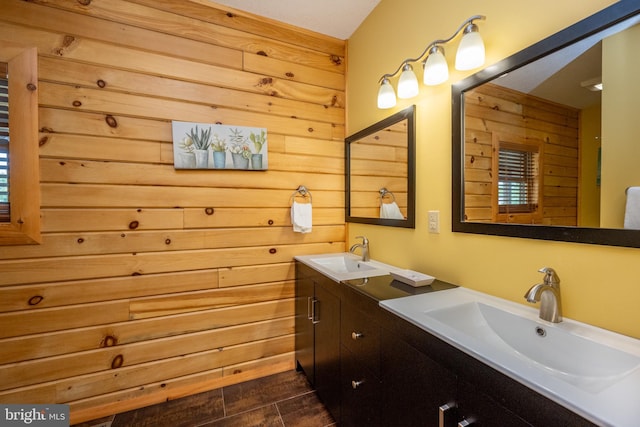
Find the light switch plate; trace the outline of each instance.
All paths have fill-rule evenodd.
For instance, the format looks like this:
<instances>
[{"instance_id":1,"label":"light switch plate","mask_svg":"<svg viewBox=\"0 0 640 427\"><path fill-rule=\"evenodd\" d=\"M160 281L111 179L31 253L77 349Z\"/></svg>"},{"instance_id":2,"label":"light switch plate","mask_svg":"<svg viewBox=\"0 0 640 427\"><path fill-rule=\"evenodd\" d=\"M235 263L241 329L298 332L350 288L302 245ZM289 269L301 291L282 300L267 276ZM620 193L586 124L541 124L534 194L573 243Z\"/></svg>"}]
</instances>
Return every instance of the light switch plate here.
<instances>
[{"instance_id":1,"label":"light switch plate","mask_svg":"<svg viewBox=\"0 0 640 427\"><path fill-rule=\"evenodd\" d=\"M431 211L428 211L428 232L437 234L440 232L439 215L439 211L435 210Z\"/></svg>"}]
</instances>

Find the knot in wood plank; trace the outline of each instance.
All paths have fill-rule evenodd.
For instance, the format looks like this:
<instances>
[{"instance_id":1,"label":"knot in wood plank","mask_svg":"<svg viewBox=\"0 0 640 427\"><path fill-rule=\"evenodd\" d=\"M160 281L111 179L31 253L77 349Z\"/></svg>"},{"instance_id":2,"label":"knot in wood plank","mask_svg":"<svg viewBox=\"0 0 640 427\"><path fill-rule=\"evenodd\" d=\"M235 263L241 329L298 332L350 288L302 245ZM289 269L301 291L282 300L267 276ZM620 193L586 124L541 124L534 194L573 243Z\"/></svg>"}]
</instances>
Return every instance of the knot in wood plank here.
<instances>
[{"instance_id":1,"label":"knot in wood plank","mask_svg":"<svg viewBox=\"0 0 640 427\"><path fill-rule=\"evenodd\" d=\"M28 301L28 305L33 306L34 306L40 303L44 298L43 296L39 295L34 295L36 296L32 296Z\"/></svg>"},{"instance_id":2,"label":"knot in wood plank","mask_svg":"<svg viewBox=\"0 0 640 427\"><path fill-rule=\"evenodd\" d=\"M121 368L124 362L124 358L123 355L119 354L112 360L111 367L112 369L116 369Z\"/></svg>"},{"instance_id":3,"label":"knot in wood plank","mask_svg":"<svg viewBox=\"0 0 640 427\"><path fill-rule=\"evenodd\" d=\"M105 118L105 121L109 127L116 128L118 127L118 124L116 119L111 115L107 115Z\"/></svg>"},{"instance_id":4,"label":"knot in wood plank","mask_svg":"<svg viewBox=\"0 0 640 427\"><path fill-rule=\"evenodd\" d=\"M114 346L116 345L118 341L116 337L112 335L106 335L101 344L102 347L109 347Z\"/></svg>"}]
</instances>

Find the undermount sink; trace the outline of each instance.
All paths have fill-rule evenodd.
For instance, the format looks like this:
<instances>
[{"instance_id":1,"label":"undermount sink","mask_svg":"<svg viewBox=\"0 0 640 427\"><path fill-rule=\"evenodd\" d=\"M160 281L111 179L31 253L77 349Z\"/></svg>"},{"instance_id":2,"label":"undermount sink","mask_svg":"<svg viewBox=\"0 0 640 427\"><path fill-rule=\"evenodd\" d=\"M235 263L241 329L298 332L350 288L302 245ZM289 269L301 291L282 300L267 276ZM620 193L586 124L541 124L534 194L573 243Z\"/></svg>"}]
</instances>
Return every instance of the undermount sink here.
<instances>
[{"instance_id":1,"label":"undermount sink","mask_svg":"<svg viewBox=\"0 0 640 427\"><path fill-rule=\"evenodd\" d=\"M563 380L596 393L608 386L640 365L640 357L616 349L592 340L587 339L560 328L549 326L541 322L523 317L481 302L469 302L446 308L425 312L426 315L475 339L481 340L499 350L506 351L537 365Z\"/></svg>"},{"instance_id":2,"label":"undermount sink","mask_svg":"<svg viewBox=\"0 0 640 427\"><path fill-rule=\"evenodd\" d=\"M381 306L500 372L565 406L598 425L607 426L636 426L640 411L637 402L640 391L640 340L566 318L560 324L540 320L538 308L495 297L466 288L460 287L439 292L381 301Z\"/></svg>"},{"instance_id":3,"label":"undermount sink","mask_svg":"<svg viewBox=\"0 0 640 427\"><path fill-rule=\"evenodd\" d=\"M337 281L350 280L367 277L371 277L387 275L391 271L397 271L397 268L374 260L362 261L361 257L352 253L345 252L343 253L337 253L314 255L295 256L295 259L300 261L319 271Z\"/></svg>"}]
</instances>

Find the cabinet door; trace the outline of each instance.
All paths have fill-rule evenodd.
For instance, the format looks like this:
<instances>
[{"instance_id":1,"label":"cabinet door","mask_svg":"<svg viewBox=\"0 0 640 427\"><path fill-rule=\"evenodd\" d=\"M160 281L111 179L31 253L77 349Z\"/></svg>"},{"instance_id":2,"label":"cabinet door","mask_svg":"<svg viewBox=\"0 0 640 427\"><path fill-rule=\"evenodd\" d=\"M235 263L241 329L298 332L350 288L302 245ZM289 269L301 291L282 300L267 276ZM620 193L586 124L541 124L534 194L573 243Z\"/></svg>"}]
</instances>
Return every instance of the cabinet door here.
<instances>
[{"instance_id":1,"label":"cabinet door","mask_svg":"<svg viewBox=\"0 0 640 427\"><path fill-rule=\"evenodd\" d=\"M532 425L522 419L483 393L472 385L464 381L460 381L458 388L458 415L460 420L465 419L474 427L508 426L511 427L531 427Z\"/></svg>"},{"instance_id":2,"label":"cabinet door","mask_svg":"<svg viewBox=\"0 0 640 427\"><path fill-rule=\"evenodd\" d=\"M314 282L310 279L298 276L295 285L296 289L295 310L295 352L298 368L303 370L311 384L315 385L314 354L314 326L312 322L311 315L312 306L314 299Z\"/></svg>"},{"instance_id":3,"label":"cabinet door","mask_svg":"<svg viewBox=\"0 0 640 427\"><path fill-rule=\"evenodd\" d=\"M340 418L340 344L339 340L340 328L340 299L322 287L316 284L315 293L316 302L314 313L315 339L315 388L320 398L336 420Z\"/></svg>"},{"instance_id":4,"label":"cabinet door","mask_svg":"<svg viewBox=\"0 0 640 427\"><path fill-rule=\"evenodd\" d=\"M455 401L456 383L456 376L407 343L396 337L391 333L383 329L381 335L381 378L383 386L383 397L381 401L383 415L382 419L385 426L422 427L439 427L439 406Z\"/></svg>"}]
</instances>

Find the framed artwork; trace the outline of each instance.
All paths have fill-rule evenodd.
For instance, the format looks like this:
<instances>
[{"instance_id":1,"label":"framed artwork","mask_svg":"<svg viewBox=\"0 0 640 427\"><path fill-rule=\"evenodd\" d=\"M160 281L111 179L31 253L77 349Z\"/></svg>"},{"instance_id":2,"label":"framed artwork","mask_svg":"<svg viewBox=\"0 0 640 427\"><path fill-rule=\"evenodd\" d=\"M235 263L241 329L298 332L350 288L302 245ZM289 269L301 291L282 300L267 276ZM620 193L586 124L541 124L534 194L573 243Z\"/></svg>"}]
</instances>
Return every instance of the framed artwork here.
<instances>
[{"instance_id":1,"label":"framed artwork","mask_svg":"<svg viewBox=\"0 0 640 427\"><path fill-rule=\"evenodd\" d=\"M172 121L172 131L174 162L175 169L212 169L235 170L268 170L267 129L261 128L190 122Z\"/></svg>"}]
</instances>

